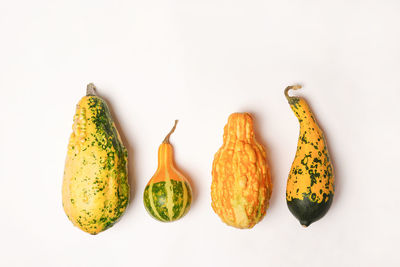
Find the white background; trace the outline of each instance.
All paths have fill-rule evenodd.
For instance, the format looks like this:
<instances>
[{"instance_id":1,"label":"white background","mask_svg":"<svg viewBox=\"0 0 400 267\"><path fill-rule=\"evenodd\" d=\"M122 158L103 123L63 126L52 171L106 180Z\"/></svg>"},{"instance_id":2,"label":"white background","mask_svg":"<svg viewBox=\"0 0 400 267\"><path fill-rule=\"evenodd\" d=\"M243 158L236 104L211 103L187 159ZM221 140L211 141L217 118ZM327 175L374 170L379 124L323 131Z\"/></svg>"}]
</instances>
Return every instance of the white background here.
<instances>
[{"instance_id":1,"label":"white background","mask_svg":"<svg viewBox=\"0 0 400 267\"><path fill-rule=\"evenodd\" d=\"M399 180L400 18L400 1L305 1L222 1L218 0L136 1L4 1L0 2L0 67L1 113L0 196L1 209L0 230L0 266L326 266L399 266ZM63 212L61 201L61 187L65 156L76 104L83 95L89 82L95 82L99 94L107 100L129 152L129 175L132 201L124 216L115 226L95 237L72 226ZM266 217L251 230L239 230L224 225L210 207L211 166L214 154L222 144L223 127L230 113L247 111L254 115L259 140L266 145L273 176L274 191ZM299 82L305 87L297 93L307 98L326 134L336 173L336 193L332 207L326 216L305 230L286 208L285 193L286 180L297 145L298 123L283 95L284 87ZM175 148L177 165L193 180L194 200L191 210L182 220L167 224L153 220L146 212L142 203L142 191L156 169L158 147L176 118L180 120L171 141Z\"/></svg>"}]
</instances>

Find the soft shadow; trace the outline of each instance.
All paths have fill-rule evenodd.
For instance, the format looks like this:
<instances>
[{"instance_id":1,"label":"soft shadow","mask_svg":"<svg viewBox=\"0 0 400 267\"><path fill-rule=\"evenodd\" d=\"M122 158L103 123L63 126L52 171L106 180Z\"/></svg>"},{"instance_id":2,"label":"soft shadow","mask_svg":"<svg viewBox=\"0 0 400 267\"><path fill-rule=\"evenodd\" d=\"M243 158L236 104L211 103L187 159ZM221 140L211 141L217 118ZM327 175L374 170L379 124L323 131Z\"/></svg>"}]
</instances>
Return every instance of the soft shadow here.
<instances>
[{"instance_id":1,"label":"soft shadow","mask_svg":"<svg viewBox=\"0 0 400 267\"><path fill-rule=\"evenodd\" d=\"M128 181L130 188L130 195L129 204L131 204L132 203L136 193L136 168L134 159L135 159L134 151L133 147L126 137L124 133L123 127L120 124L118 120L118 116L116 114L113 109L113 105L111 101L106 96L99 94L98 90L96 90L96 94L100 97L106 102L113 120L120 136L122 141L128 152Z\"/></svg>"},{"instance_id":2,"label":"soft shadow","mask_svg":"<svg viewBox=\"0 0 400 267\"><path fill-rule=\"evenodd\" d=\"M268 144L264 139L263 136L265 136L261 133L259 125L261 125L261 120L259 120L255 112L248 111L247 113L251 114L252 117L254 122L253 124L253 128L256 140L265 148L266 154L266 162L269 167L272 183L272 190L271 197L269 201L269 207L268 205L267 215L272 209L273 211L272 207L275 202L276 201L278 196L275 192L276 185L275 180L276 175L273 162L271 160L271 152L270 148Z\"/></svg>"}]
</instances>

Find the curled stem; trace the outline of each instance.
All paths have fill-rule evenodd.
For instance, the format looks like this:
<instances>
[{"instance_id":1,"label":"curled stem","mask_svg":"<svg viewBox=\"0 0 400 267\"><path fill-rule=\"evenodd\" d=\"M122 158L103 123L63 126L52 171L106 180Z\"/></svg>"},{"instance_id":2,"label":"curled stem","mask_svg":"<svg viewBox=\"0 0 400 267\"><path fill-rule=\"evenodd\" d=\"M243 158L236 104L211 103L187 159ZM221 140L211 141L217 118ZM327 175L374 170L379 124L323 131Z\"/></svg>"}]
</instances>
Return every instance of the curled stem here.
<instances>
[{"instance_id":1,"label":"curled stem","mask_svg":"<svg viewBox=\"0 0 400 267\"><path fill-rule=\"evenodd\" d=\"M290 86L289 86L285 88L284 92L285 96L289 102L289 103L294 99L292 98L296 98L297 97L289 96L288 91L291 90L297 90L301 88L302 88L302 86L298 84Z\"/></svg>"},{"instance_id":2,"label":"curled stem","mask_svg":"<svg viewBox=\"0 0 400 267\"><path fill-rule=\"evenodd\" d=\"M174 131L175 131L177 123L178 123L178 119L177 121L176 119L173 127L170 132L169 132L165 138L162 143L167 144L171 143L169 142L169 138Z\"/></svg>"},{"instance_id":3,"label":"curled stem","mask_svg":"<svg viewBox=\"0 0 400 267\"><path fill-rule=\"evenodd\" d=\"M95 96L96 94L95 89L96 91L96 88L94 84L93 83L89 83L87 86L86 96Z\"/></svg>"}]
</instances>

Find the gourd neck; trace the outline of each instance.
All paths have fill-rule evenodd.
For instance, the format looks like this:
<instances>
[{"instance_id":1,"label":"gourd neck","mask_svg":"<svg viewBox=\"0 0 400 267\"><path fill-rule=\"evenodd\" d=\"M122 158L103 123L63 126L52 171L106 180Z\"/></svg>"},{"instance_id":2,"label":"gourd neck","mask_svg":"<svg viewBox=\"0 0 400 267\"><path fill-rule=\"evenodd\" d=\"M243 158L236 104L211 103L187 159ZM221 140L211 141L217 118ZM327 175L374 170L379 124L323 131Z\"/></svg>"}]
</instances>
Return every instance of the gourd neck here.
<instances>
[{"instance_id":1,"label":"gourd neck","mask_svg":"<svg viewBox=\"0 0 400 267\"><path fill-rule=\"evenodd\" d=\"M164 168L168 168L172 167L174 163L173 158L173 148L169 141L169 139L171 135L175 130L178 122L176 119L173 127L168 134L167 134L162 143L159 147L158 154L158 169Z\"/></svg>"},{"instance_id":2,"label":"gourd neck","mask_svg":"<svg viewBox=\"0 0 400 267\"><path fill-rule=\"evenodd\" d=\"M253 124L252 116L248 113L234 113L229 116L228 121L224 129L224 140L227 145L241 141L248 143L252 143L254 139Z\"/></svg>"},{"instance_id":3,"label":"gourd neck","mask_svg":"<svg viewBox=\"0 0 400 267\"><path fill-rule=\"evenodd\" d=\"M158 155L158 170L166 168L171 168L173 165L174 167L174 161L173 148L171 144L163 143L159 146Z\"/></svg>"},{"instance_id":4,"label":"gourd neck","mask_svg":"<svg viewBox=\"0 0 400 267\"><path fill-rule=\"evenodd\" d=\"M294 86L289 86L285 89L284 93L292 110L297 118L298 118L300 125L311 125L316 124L316 122L313 114L307 102L301 97L293 96L289 96L288 92L290 91L288 90L297 90L303 87L300 85L292 85Z\"/></svg>"},{"instance_id":5,"label":"gourd neck","mask_svg":"<svg viewBox=\"0 0 400 267\"><path fill-rule=\"evenodd\" d=\"M294 104L291 104L290 106L295 115L299 121L300 124L315 124L316 122L313 114L307 102L302 98L298 98L298 102Z\"/></svg>"}]
</instances>

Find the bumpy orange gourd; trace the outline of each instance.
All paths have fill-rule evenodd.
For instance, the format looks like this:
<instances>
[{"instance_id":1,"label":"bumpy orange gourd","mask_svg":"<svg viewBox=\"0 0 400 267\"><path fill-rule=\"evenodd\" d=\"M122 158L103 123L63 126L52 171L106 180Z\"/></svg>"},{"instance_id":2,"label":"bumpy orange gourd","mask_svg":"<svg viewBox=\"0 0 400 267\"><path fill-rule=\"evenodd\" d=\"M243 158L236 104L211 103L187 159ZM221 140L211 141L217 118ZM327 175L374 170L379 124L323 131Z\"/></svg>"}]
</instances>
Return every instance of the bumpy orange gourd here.
<instances>
[{"instance_id":1,"label":"bumpy orange gourd","mask_svg":"<svg viewBox=\"0 0 400 267\"><path fill-rule=\"evenodd\" d=\"M252 117L247 113L235 113L230 115L228 122L224 129L223 142L222 146L215 155L213 163L211 192L212 204L213 209L225 223L231 226L242 229L251 228L263 218L267 209L272 190L272 185L269 167L266 160L266 153L264 147L256 141L254 132Z\"/></svg>"}]
</instances>

